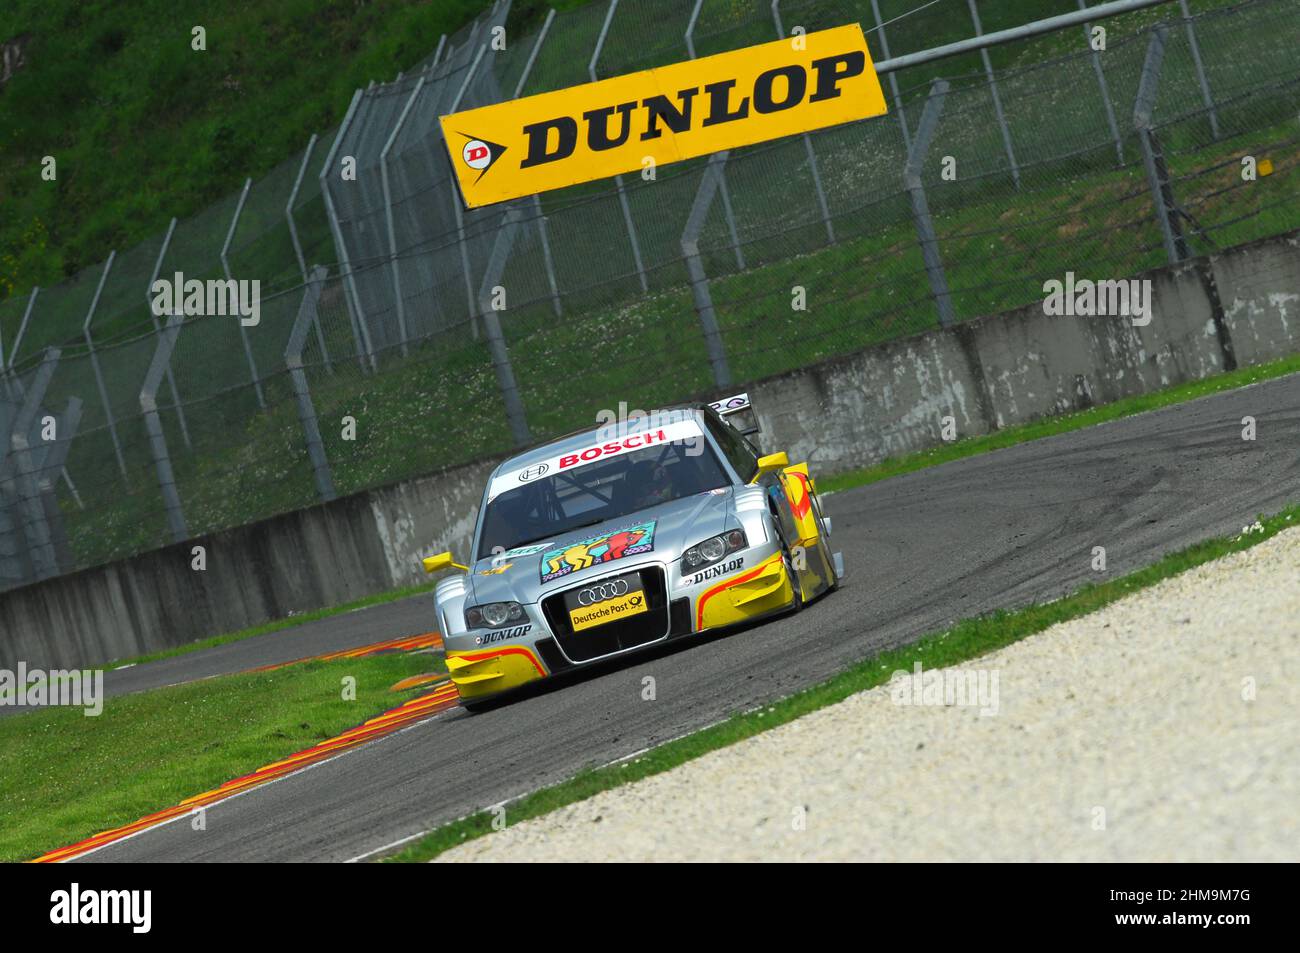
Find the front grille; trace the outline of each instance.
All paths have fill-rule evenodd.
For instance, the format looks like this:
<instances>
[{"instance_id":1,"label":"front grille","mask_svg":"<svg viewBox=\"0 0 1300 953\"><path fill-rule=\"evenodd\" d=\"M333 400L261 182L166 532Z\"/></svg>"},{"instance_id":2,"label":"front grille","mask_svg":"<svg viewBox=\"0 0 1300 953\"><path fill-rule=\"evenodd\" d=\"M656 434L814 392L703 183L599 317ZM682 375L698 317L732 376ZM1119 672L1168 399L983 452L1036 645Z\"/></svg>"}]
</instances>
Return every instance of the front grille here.
<instances>
[{"instance_id":1,"label":"front grille","mask_svg":"<svg viewBox=\"0 0 1300 953\"><path fill-rule=\"evenodd\" d=\"M572 667L572 663L559 651L553 638L546 638L538 641L534 646L547 668L548 672L552 675Z\"/></svg>"},{"instance_id":2,"label":"front grille","mask_svg":"<svg viewBox=\"0 0 1300 953\"><path fill-rule=\"evenodd\" d=\"M670 614L671 620L670 635L673 639L693 633L690 611L692 601L688 598L680 598L672 601L670 608Z\"/></svg>"},{"instance_id":3,"label":"front grille","mask_svg":"<svg viewBox=\"0 0 1300 953\"><path fill-rule=\"evenodd\" d=\"M647 566L638 570L647 599L648 610L635 616L574 632L564 602L564 592L553 594L542 601L543 614L558 644L567 657L576 662L588 661L623 650L659 640L667 634L669 625L665 575L661 567ZM574 589L588 586L600 579L588 579Z\"/></svg>"}]
</instances>

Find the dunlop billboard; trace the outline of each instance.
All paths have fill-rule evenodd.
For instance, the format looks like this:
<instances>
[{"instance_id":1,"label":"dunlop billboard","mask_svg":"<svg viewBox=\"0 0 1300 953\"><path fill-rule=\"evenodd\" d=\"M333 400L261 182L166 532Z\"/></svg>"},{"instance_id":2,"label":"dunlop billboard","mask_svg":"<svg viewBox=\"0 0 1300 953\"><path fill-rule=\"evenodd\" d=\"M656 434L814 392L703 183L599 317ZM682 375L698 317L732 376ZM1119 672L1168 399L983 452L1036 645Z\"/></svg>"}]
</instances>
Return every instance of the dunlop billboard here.
<instances>
[{"instance_id":1,"label":"dunlop billboard","mask_svg":"<svg viewBox=\"0 0 1300 953\"><path fill-rule=\"evenodd\" d=\"M886 113L885 100L860 26L853 24L439 117L465 205L477 207L700 156Z\"/></svg>"}]
</instances>

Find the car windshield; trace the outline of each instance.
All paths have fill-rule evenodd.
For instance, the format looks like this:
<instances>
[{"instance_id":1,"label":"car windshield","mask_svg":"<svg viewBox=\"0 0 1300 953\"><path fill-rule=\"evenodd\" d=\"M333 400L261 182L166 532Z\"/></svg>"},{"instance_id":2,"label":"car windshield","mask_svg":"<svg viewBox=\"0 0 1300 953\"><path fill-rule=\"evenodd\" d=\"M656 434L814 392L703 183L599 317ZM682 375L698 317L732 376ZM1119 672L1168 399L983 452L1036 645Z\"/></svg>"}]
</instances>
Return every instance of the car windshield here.
<instances>
[{"instance_id":1,"label":"car windshield","mask_svg":"<svg viewBox=\"0 0 1300 953\"><path fill-rule=\"evenodd\" d=\"M603 461L585 464L504 492L488 504L476 557L480 560L587 526L633 514L649 507L726 486L729 481L708 442L664 444L630 451Z\"/></svg>"}]
</instances>

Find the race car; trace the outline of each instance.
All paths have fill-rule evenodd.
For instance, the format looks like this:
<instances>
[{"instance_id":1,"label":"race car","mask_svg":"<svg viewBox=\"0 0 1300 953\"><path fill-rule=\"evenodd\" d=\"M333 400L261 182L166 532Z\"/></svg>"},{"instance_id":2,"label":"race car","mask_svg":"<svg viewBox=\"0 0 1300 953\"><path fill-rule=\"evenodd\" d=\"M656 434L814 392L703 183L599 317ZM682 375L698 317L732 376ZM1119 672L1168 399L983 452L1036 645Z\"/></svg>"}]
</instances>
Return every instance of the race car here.
<instances>
[{"instance_id":1,"label":"race car","mask_svg":"<svg viewBox=\"0 0 1300 953\"><path fill-rule=\"evenodd\" d=\"M461 565L449 551L423 560L425 571L460 570L435 586L435 605L450 675L465 707L472 709L511 690L563 672L676 639L726 629L772 615L794 611L840 585L843 559L829 550L830 522L823 514L807 464L790 464L784 452L760 455L748 438L758 431L747 394L725 400L658 411L572 434L509 458L492 472L480 506L469 561Z\"/></svg>"}]
</instances>

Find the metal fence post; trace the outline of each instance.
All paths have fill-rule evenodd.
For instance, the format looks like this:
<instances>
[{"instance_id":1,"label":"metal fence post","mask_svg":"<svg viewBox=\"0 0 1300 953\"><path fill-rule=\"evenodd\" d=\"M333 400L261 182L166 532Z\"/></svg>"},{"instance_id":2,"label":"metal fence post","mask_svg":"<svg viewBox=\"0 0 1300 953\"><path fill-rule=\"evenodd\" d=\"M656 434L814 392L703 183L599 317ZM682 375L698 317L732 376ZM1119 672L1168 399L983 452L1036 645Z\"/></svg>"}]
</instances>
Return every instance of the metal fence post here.
<instances>
[{"instance_id":1,"label":"metal fence post","mask_svg":"<svg viewBox=\"0 0 1300 953\"><path fill-rule=\"evenodd\" d=\"M809 134L804 132L802 136L817 199L827 234L828 244L835 244L836 238L833 221L823 186L817 157ZM780 0L771 0L771 11L778 38L785 38L785 32L779 10Z\"/></svg>"},{"instance_id":2,"label":"metal fence post","mask_svg":"<svg viewBox=\"0 0 1300 953\"><path fill-rule=\"evenodd\" d=\"M993 69L987 47L982 47L980 52L1004 146L1008 159L1015 188L1019 190L1021 185L1019 169ZM977 38L984 35L978 11L977 0L967 0Z\"/></svg>"},{"instance_id":3,"label":"metal fence post","mask_svg":"<svg viewBox=\"0 0 1300 953\"><path fill-rule=\"evenodd\" d=\"M1167 171L1154 130L1153 116L1167 38L1167 28L1162 23L1153 30L1144 62L1134 109L1134 123L1142 148L1145 169L1168 260L1174 265L1187 257L1187 247L1176 214L1176 204L1168 178Z\"/></svg>"},{"instance_id":4,"label":"metal fence post","mask_svg":"<svg viewBox=\"0 0 1300 953\"><path fill-rule=\"evenodd\" d=\"M638 237L632 217L622 174L614 177L619 201L630 243L634 261L642 291L648 291L648 281L643 261ZM588 66L589 77L592 82L597 82L596 67L618 6L619 0L610 0L609 7L592 56Z\"/></svg>"},{"instance_id":5,"label":"metal fence post","mask_svg":"<svg viewBox=\"0 0 1300 953\"><path fill-rule=\"evenodd\" d=\"M940 325L948 328L955 323L955 313L937 240L921 176L923 164L941 115L949 84L946 80L938 79L932 84L917 132L910 151L904 173L904 183L911 201L916 227L931 291L936 303Z\"/></svg>"},{"instance_id":6,"label":"metal fence post","mask_svg":"<svg viewBox=\"0 0 1300 953\"><path fill-rule=\"evenodd\" d=\"M0 337L0 380L3 384L6 396L17 407L22 393L22 384L13 371L13 366L23 336L27 327L34 304L40 288L35 286L30 293L23 317L15 337L14 346L6 363L2 339ZM5 443L0 445L0 459L3 459Z\"/></svg>"},{"instance_id":7,"label":"metal fence post","mask_svg":"<svg viewBox=\"0 0 1300 953\"><path fill-rule=\"evenodd\" d=\"M451 78L455 69L450 59L456 54L456 47L440 41L437 58L427 71L424 98L415 109L415 115L439 116L446 113L444 102L455 91ZM418 188L421 182L435 181L446 184L450 170L446 163L446 149L438 141L441 136L440 124L436 124L418 143L411 143L401 154L406 160L415 159L420 166L427 166L427 173L422 179L420 173L407 166L404 178L409 183L414 174ZM440 236L437 246L412 258L409 263L419 271L419 278L430 290L427 301L429 317L428 335L447 329L450 320L441 295L432 291L440 284L437 253L448 248ZM455 199L456 188L454 184L446 188L451 197L454 214L461 214ZM447 67L442 76L436 76L438 62ZM410 336L417 338L427 336L413 330ZM424 222L424 216L417 215L417 221ZM428 231L419 232L427 240Z\"/></svg>"},{"instance_id":8,"label":"metal fence post","mask_svg":"<svg viewBox=\"0 0 1300 953\"><path fill-rule=\"evenodd\" d=\"M328 185L328 177L339 148L353 119L364 90L358 89L355 93L321 169L319 176L323 199L332 234L339 254L339 264L345 287L344 300L349 312L358 361L364 373L368 358L373 371L375 366L368 329L357 292L347 247Z\"/></svg>"},{"instance_id":9,"label":"metal fence post","mask_svg":"<svg viewBox=\"0 0 1300 953\"><path fill-rule=\"evenodd\" d=\"M467 316L476 337L478 332L477 311L477 298L468 249L464 210L454 182L452 187L452 204L457 226L457 238L466 290ZM462 82L448 113L453 114L459 110L461 102L487 50L487 44L482 44L478 51Z\"/></svg>"},{"instance_id":10,"label":"metal fence post","mask_svg":"<svg viewBox=\"0 0 1300 953\"><path fill-rule=\"evenodd\" d=\"M1100 53L1092 46L1091 23L1085 22L1082 27L1086 42L1091 50L1091 58L1100 91L1108 125L1115 143L1118 164L1123 167L1124 159L1123 142L1101 60ZM1078 0L1079 10L1087 10L1087 0Z\"/></svg>"},{"instance_id":11,"label":"metal fence post","mask_svg":"<svg viewBox=\"0 0 1300 953\"><path fill-rule=\"evenodd\" d=\"M34 578L39 580L58 574L57 556L54 551L52 535L41 499L38 478L39 470L32 460L30 435L60 357L60 350L48 347L25 395L22 406L15 418L10 435L11 457L20 510L24 527L24 535Z\"/></svg>"},{"instance_id":12,"label":"metal fence post","mask_svg":"<svg viewBox=\"0 0 1300 953\"><path fill-rule=\"evenodd\" d=\"M35 301L41 289L36 285L30 295L12 347L8 363L8 367L11 372L12 370L22 341L28 326ZM3 353L0 351L0 363L3 363Z\"/></svg>"},{"instance_id":13,"label":"metal fence post","mask_svg":"<svg viewBox=\"0 0 1300 953\"><path fill-rule=\"evenodd\" d=\"M433 57L431 61L424 71L428 74L431 74L440 61L447 43L447 33L441 35Z\"/></svg>"},{"instance_id":14,"label":"metal fence post","mask_svg":"<svg viewBox=\"0 0 1300 953\"><path fill-rule=\"evenodd\" d=\"M734 252L738 271L744 271L747 267L739 235L729 188L725 175L725 163L719 167L720 182L719 186L729 235ZM697 54L693 37L704 0L696 0L684 37L690 59L697 59Z\"/></svg>"},{"instance_id":15,"label":"metal fence post","mask_svg":"<svg viewBox=\"0 0 1300 953\"><path fill-rule=\"evenodd\" d=\"M1192 58L1203 100L1207 110L1213 138L1217 141L1220 137L1220 129L1214 101L1201 54L1192 16L1188 6L1188 0L1179 0L1182 16Z\"/></svg>"},{"instance_id":16,"label":"metal fence post","mask_svg":"<svg viewBox=\"0 0 1300 953\"><path fill-rule=\"evenodd\" d=\"M251 177L246 180L231 221L220 256L226 281L234 281L228 261L228 252L238 225L252 182ZM262 387L256 364L247 333L247 329L241 319L237 324L250 372L250 377L255 389L259 407L264 410L266 405Z\"/></svg>"},{"instance_id":17,"label":"metal fence post","mask_svg":"<svg viewBox=\"0 0 1300 953\"><path fill-rule=\"evenodd\" d=\"M303 365L302 356L309 328L317 323L317 308L328 270L317 265L306 284L303 298L286 346L285 361L289 371L296 400L299 418L303 430L317 493L322 501L329 501L337 496Z\"/></svg>"},{"instance_id":18,"label":"metal fence post","mask_svg":"<svg viewBox=\"0 0 1300 953\"><path fill-rule=\"evenodd\" d=\"M80 425L83 403L79 397L73 396L68 398L64 412L58 419L58 432L55 440L50 442L48 452L39 475L42 481L53 487L59 475L63 477L78 505L84 509L79 493L67 472L65 464L71 442ZM45 474L56 474L46 482Z\"/></svg>"},{"instance_id":19,"label":"metal fence post","mask_svg":"<svg viewBox=\"0 0 1300 953\"><path fill-rule=\"evenodd\" d=\"M157 346L141 387L139 399L149 437L151 451L173 541L183 542L189 535L159 414L156 397L158 388L169 363L183 320L182 315L172 313L165 328L157 334Z\"/></svg>"},{"instance_id":20,"label":"metal fence post","mask_svg":"<svg viewBox=\"0 0 1300 953\"><path fill-rule=\"evenodd\" d=\"M304 156L288 200L285 211L291 238L302 276L304 284L308 281L307 265L296 226L294 215L294 206L313 151L319 137L313 133L304 152ZM326 371L332 374L333 370L322 327L317 315L315 333Z\"/></svg>"},{"instance_id":21,"label":"metal fence post","mask_svg":"<svg viewBox=\"0 0 1300 953\"><path fill-rule=\"evenodd\" d=\"M291 239L304 283L308 281L307 265L299 236L297 230L294 215L294 206L313 151L318 139L318 134L313 133L305 149L303 157L285 208L285 214Z\"/></svg>"},{"instance_id":22,"label":"metal fence post","mask_svg":"<svg viewBox=\"0 0 1300 953\"><path fill-rule=\"evenodd\" d=\"M905 150L910 150L911 138L903 102L901 97L896 72L889 72L887 76L895 103L896 111L902 134ZM891 55L878 0L871 0L874 17L877 25L876 30L879 36L882 54L885 60L889 59Z\"/></svg>"},{"instance_id":23,"label":"metal fence post","mask_svg":"<svg viewBox=\"0 0 1300 953\"><path fill-rule=\"evenodd\" d=\"M714 197L722 182L722 173L728 153L722 152L711 156L693 202L681 239L681 245L687 268L695 307L700 320L715 385L719 388L730 386L731 378L723 341L699 248L698 241Z\"/></svg>"},{"instance_id":24,"label":"metal fence post","mask_svg":"<svg viewBox=\"0 0 1300 953\"><path fill-rule=\"evenodd\" d=\"M401 285L398 252L388 169L388 156L409 115L411 110L425 83L427 77L422 74L418 79L393 128L380 154L381 187L385 206L385 213L389 244L390 262L402 357L408 355L408 337L405 316L405 308Z\"/></svg>"},{"instance_id":25,"label":"metal fence post","mask_svg":"<svg viewBox=\"0 0 1300 953\"><path fill-rule=\"evenodd\" d=\"M21 536L19 527L10 511L12 495L5 495L4 475L8 470L8 463L14 419L20 410L20 405L9 386L8 369L2 342L0 342L0 382L4 383L6 399L4 403L0 403L0 591L14 585L22 585L27 575L22 562Z\"/></svg>"},{"instance_id":26,"label":"metal fence post","mask_svg":"<svg viewBox=\"0 0 1300 953\"><path fill-rule=\"evenodd\" d=\"M175 230L177 220L174 216L170 222L147 288L146 293L152 325L157 334L162 330L153 308L152 287L159 277L161 267ZM169 360L166 367L166 376L184 443L189 450L192 446L185 415L180 399L173 372ZM178 296L182 289L175 289L174 297ZM183 312L179 317L183 317Z\"/></svg>"},{"instance_id":27,"label":"metal fence post","mask_svg":"<svg viewBox=\"0 0 1300 953\"><path fill-rule=\"evenodd\" d=\"M107 279L114 262L116 253L113 249L108 257L83 325L83 336L86 343L92 369L100 397L119 470L125 481L127 477L127 471L111 405L97 355L94 349L91 331L91 325Z\"/></svg>"},{"instance_id":28,"label":"metal fence post","mask_svg":"<svg viewBox=\"0 0 1300 953\"><path fill-rule=\"evenodd\" d=\"M534 195L532 199L543 255L544 263L552 298L553 311L557 317L562 315L563 311L549 237L548 223L539 195ZM515 100L521 97L526 81L530 75L538 55L556 14L555 10L551 8L534 44L514 92Z\"/></svg>"},{"instance_id":29,"label":"metal fence post","mask_svg":"<svg viewBox=\"0 0 1300 953\"><path fill-rule=\"evenodd\" d=\"M501 280L519 225L519 212L512 206L506 212L501 227L498 231L484 274L479 297L479 309L512 436L516 446L526 445L531 439L524 406L515 379L507 345L497 310L493 306L494 288Z\"/></svg>"},{"instance_id":30,"label":"metal fence post","mask_svg":"<svg viewBox=\"0 0 1300 953\"><path fill-rule=\"evenodd\" d=\"M61 509L57 500L56 489L58 480L62 475L77 506L84 511L84 504L66 468L66 461L72 440L79 429L83 405L79 397L69 397L62 414L57 417L58 432L56 438L48 443L40 467L35 474L41 513L50 536L49 550L55 575L69 572L75 567L77 560L70 547Z\"/></svg>"}]
</instances>

